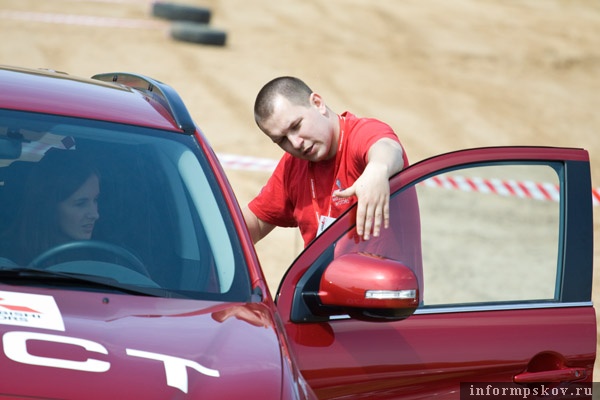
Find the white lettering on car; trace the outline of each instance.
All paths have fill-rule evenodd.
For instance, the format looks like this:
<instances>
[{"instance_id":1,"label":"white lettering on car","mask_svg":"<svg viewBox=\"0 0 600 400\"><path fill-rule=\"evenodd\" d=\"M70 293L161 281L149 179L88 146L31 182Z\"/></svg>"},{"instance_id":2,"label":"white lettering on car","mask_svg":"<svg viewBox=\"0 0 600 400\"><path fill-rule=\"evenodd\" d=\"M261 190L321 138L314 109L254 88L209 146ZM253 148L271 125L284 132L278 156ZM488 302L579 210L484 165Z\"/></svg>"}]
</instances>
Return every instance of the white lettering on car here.
<instances>
[{"instance_id":1,"label":"white lettering on car","mask_svg":"<svg viewBox=\"0 0 600 400\"><path fill-rule=\"evenodd\" d=\"M27 346L27 340L37 340L49 342L69 344L82 347L88 351L104 354L108 354L106 348L100 344L89 340L43 333L14 331L5 333L3 337L3 347L6 356L14 361L26 364L91 372L106 372L111 367L108 362L89 358L85 361L77 361L31 355L28 351Z\"/></svg>"},{"instance_id":2,"label":"white lettering on car","mask_svg":"<svg viewBox=\"0 0 600 400\"><path fill-rule=\"evenodd\" d=\"M190 367L203 374L209 376L216 377L220 376L219 371L205 367L191 360L155 353L130 349L126 349L127 354L132 356L162 361L164 365L168 387L169 386L177 388L186 393L188 392L188 380L186 367Z\"/></svg>"},{"instance_id":3,"label":"white lettering on car","mask_svg":"<svg viewBox=\"0 0 600 400\"><path fill-rule=\"evenodd\" d=\"M35 340L53 343L67 344L81 347L90 352L108 355L108 350L99 343L84 339L44 333L16 331L4 333L2 341L5 355L10 359L16 362L32 365L76 370L80 371L101 373L110 370L110 362L89 358L84 361L76 361L57 358L33 355L29 353L27 346L27 340ZM185 393L188 393L188 381L187 366L202 374L213 377L220 377L219 371L205 367L194 361L177 357L127 348L126 353L130 356L160 361L164 364L167 385L178 389Z\"/></svg>"}]
</instances>

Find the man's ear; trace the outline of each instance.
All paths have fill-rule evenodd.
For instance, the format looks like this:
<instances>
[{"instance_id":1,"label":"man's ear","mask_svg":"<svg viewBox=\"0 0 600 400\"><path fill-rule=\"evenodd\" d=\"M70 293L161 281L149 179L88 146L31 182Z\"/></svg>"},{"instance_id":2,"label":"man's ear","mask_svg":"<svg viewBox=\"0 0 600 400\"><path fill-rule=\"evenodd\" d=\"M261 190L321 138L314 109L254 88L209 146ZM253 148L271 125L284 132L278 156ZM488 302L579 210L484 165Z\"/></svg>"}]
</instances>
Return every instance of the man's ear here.
<instances>
[{"instance_id":1,"label":"man's ear","mask_svg":"<svg viewBox=\"0 0 600 400\"><path fill-rule=\"evenodd\" d=\"M318 108L321 113L326 113L327 109L326 105L322 97L318 93L312 92L309 98L309 100L311 105L313 105L317 108Z\"/></svg>"}]
</instances>

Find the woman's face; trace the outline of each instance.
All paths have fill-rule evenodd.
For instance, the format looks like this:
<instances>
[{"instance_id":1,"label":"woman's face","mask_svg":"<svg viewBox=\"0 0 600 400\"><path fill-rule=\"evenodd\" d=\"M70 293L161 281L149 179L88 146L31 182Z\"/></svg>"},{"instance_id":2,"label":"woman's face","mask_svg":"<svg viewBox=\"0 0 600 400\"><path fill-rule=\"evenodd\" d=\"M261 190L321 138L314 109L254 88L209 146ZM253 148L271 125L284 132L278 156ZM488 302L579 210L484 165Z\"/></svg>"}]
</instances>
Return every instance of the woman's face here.
<instances>
[{"instance_id":1,"label":"woman's face","mask_svg":"<svg viewBox=\"0 0 600 400\"><path fill-rule=\"evenodd\" d=\"M75 191L70 197L58 204L58 212L59 226L62 232L71 240L87 240L91 238L96 220L99 218L97 201L100 192L99 185L99 178L95 175L91 175L80 188Z\"/></svg>"}]
</instances>

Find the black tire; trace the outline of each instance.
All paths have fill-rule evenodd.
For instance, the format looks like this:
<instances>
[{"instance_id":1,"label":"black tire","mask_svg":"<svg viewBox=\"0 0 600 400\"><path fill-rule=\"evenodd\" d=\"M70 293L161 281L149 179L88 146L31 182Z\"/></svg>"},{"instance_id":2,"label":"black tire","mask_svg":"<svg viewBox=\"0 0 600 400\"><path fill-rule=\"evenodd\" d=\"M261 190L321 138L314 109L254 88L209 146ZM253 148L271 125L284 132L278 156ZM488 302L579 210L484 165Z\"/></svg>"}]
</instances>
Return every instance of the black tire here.
<instances>
[{"instance_id":1,"label":"black tire","mask_svg":"<svg viewBox=\"0 0 600 400\"><path fill-rule=\"evenodd\" d=\"M172 38L177 40L196 43L220 46L225 46L227 34L224 31L212 28L207 25L181 21L183 22L175 22L172 24L170 33Z\"/></svg>"},{"instance_id":2,"label":"black tire","mask_svg":"<svg viewBox=\"0 0 600 400\"><path fill-rule=\"evenodd\" d=\"M211 14L211 10L207 8L174 3L157 1L152 4L152 16L169 20L188 21L199 23L207 24L210 22Z\"/></svg>"}]
</instances>

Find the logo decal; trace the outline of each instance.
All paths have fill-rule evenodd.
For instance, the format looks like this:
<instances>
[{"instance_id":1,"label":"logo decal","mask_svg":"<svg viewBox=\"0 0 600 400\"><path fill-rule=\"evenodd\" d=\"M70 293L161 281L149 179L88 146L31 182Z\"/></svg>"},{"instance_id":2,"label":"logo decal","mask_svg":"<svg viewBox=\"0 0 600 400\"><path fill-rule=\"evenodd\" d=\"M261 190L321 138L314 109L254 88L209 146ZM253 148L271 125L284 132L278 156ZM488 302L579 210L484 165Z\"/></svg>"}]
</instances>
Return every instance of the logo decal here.
<instances>
[{"instance_id":1,"label":"logo decal","mask_svg":"<svg viewBox=\"0 0 600 400\"><path fill-rule=\"evenodd\" d=\"M0 291L0 324L57 330L64 331L65 329L63 320L57 305L53 297L44 295Z\"/></svg>"}]
</instances>

